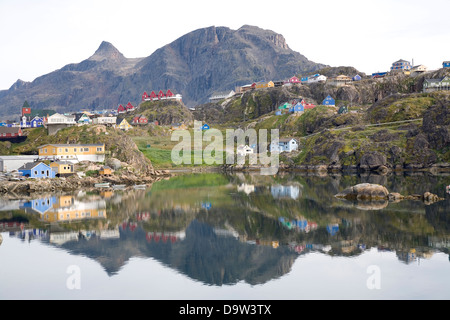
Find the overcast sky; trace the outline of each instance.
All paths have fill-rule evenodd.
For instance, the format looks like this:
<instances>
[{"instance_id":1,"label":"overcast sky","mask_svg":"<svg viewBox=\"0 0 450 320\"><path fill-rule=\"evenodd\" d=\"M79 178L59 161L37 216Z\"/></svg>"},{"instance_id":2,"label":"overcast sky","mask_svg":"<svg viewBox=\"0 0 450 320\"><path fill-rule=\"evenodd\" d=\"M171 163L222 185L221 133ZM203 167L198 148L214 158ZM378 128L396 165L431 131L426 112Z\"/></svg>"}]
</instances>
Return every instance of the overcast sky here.
<instances>
[{"instance_id":1,"label":"overcast sky","mask_svg":"<svg viewBox=\"0 0 450 320\"><path fill-rule=\"evenodd\" d=\"M110 42L128 58L147 57L159 48L194 30L211 26L224 26L235 30L246 24L271 30L284 36L290 48L306 56L309 60L333 66L352 66L367 74L380 71L388 71L393 61L403 59L435 69L442 67L442 62L450 59L450 0L347 0L243 1L229 0L220 2L208 0L175 1L111 0L0 0L0 90L7 89L18 79L28 81L61 68L70 63L78 63L91 56L103 40Z\"/></svg>"}]
</instances>

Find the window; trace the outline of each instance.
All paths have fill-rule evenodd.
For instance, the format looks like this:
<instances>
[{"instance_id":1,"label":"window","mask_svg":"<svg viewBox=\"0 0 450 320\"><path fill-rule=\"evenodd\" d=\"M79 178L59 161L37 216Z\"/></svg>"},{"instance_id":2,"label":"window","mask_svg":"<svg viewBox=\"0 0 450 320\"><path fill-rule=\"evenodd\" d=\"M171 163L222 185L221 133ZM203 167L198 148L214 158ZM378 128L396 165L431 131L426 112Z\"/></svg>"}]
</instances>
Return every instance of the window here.
<instances>
[{"instance_id":1,"label":"window","mask_svg":"<svg viewBox=\"0 0 450 320\"><path fill-rule=\"evenodd\" d=\"M54 153L56 153L56 149L54 147L52 151Z\"/></svg>"},{"instance_id":2,"label":"window","mask_svg":"<svg viewBox=\"0 0 450 320\"><path fill-rule=\"evenodd\" d=\"M68 153L69 151L68 150L70 149L66 148L65 147L65 152Z\"/></svg>"},{"instance_id":3,"label":"window","mask_svg":"<svg viewBox=\"0 0 450 320\"><path fill-rule=\"evenodd\" d=\"M77 148L74 148L74 153L78 152L77 151Z\"/></svg>"},{"instance_id":4,"label":"window","mask_svg":"<svg viewBox=\"0 0 450 320\"><path fill-rule=\"evenodd\" d=\"M84 148L84 152L88 152L89 150L89 148Z\"/></svg>"},{"instance_id":5,"label":"window","mask_svg":"<svg viewBox=\"0 0 450 320\"><path fill-rule=\"evenodd\" d=\"M97 147L97 151L100 152L102 151L102 147Z\"/></svg>"},{"instance_id":6,"label":"window","mask_svg":"<svg viewBox=\"0 0 450 320\"><path fill-rule=\"evenodd\" d=\"M45 147L44 152L45 153L47 153L47 149Z\"/></svg>"}]
</instances>

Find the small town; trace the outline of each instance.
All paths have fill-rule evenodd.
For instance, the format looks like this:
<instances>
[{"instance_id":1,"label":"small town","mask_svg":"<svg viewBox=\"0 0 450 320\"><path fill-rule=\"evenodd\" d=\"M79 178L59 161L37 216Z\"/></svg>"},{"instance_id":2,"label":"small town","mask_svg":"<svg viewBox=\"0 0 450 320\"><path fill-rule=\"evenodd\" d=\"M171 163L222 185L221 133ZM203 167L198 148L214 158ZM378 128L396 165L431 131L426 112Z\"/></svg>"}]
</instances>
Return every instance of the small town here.
<instances>
[{"instance_id":1,"label":"small town","mask_svg":"<svg viewBox=\"0 0 450 320\"><path fill-rule=\"evenodd\" d=\"M225 3L220 6L179 1L163 4L138 0L125 3L100 0L90 3L2 0L2 27L0 66L0 300L146 300L154 311L176 318L180 316L271 315L277 318L292 317L292 310L311 300L445 300L449 298L450 226L450 58L448 54L446 4L396 1L358 5L352 2ZM290 12L301 16L297 23L285 22Z\"/></svg>"}]
</instances>

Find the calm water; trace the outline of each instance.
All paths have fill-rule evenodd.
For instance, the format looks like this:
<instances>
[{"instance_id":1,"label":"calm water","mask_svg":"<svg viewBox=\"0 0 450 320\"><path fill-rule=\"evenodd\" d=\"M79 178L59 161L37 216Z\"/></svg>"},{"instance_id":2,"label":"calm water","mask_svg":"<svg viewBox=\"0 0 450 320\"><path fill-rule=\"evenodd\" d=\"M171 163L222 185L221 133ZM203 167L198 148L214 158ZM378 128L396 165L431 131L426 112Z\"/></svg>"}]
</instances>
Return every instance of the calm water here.
<instances>
[{"instance_id":1,"label":"calm water","mask_svg":"<svg viewBox=\"0 0 450 320\"><path fill-rule=\"evenodd\" d=\"M52 194L16 199L0 199L0 299L185 299L232 300L367 299L450 299L450 263L449 258L450 236L450 194L445 194L445 186L450 184L450 176L413 175L367 176L335 176L281 175L277 176L198 174L178 176L158 182L146 190L80 192L76 194ZM390 191L411 194L429 191L444 197L444 201L429 205L416 201L403 201L399 203L352 203L336 199L334 195L345 188L361 182L381 183Z\"/></svg>"}]
</instances>

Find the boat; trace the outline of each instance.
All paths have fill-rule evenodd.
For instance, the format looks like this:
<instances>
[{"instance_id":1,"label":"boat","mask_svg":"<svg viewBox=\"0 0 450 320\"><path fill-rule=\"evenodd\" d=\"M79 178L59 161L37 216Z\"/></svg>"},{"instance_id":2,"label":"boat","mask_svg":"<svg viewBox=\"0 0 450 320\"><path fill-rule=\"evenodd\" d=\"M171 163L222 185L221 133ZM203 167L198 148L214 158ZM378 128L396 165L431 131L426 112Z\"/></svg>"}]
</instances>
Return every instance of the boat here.
<instances>
[{"instance_id":1,"label":"boat","mask_svg":"<svg viewBox=\"0 0 450 320\"><path fill-rule=\"evenodd\" d=\"M145 189L148 187L144 184L140 185L134 185L134 188L137 189Z\"/></svg>"},{"instance_id":2,"label":"boat","mask_svg":"<svg viewBox=\"0 0 450 320\"><path fill-rule=\"evenodd\" d=\"M114 190L115 189L123 189L127 186L124 184L120 185L114 185L112 186Z\"/></svg>"},{"instance_id":3,"label":"boat","mask_svg":"<svg viewBox=\"0 0 450 320\"><path fill-rule=\"evenodd\" d=\"M106 188L110 187L110 183L106 182L108 183L97 183L93 185L97 188Z\"/></svg>"}]
</instances>

